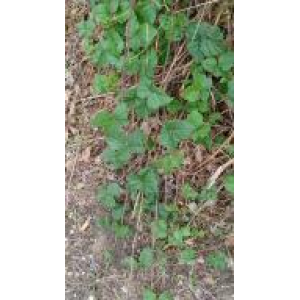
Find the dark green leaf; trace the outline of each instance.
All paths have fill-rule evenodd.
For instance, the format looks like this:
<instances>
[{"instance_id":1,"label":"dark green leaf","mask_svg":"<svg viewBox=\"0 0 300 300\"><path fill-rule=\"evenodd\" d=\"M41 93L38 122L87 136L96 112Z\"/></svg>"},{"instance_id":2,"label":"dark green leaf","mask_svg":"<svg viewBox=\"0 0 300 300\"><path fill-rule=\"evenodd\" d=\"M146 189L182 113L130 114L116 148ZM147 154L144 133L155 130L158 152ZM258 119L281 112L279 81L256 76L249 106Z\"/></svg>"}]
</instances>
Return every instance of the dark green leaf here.
<instances>
[{"instance_id":1,"label":"dark green leaf","mask_svg":"<svg viewBox=\"0 0 300 300\"><path fill-rule=\"evenodd\" d=\"M169 175L177 169L181 167L184 162L184 153L180 151L181 152L177 152L170 154L168 154L163 157L159 159L155 162L155 166L157 167L159 171L165 174Z\"/></svg>"},{"instance_id":2,"label":"dark green leaf","mask_svg":"<svg viewBox=\"0 0 300 300\"><path fill-rule=\"evenodd\" d=\"M133 269L133 270L137 269L138 265L138 262L132 257L131 256L124 258L122 261L122 265L127 268L129 269Z\"/></svg>"},{"instance_id":3,"label":"dark green leaf","mask_svg":"<svg viewBox=\"0 0 300 300\"><path fill-rule=\"evenodd\" d=\"M116 183L109 183L111 184L104 185L99 188L97 196L98 200L105 206L110 209L115 207L116 205L116 199L120 197L121 193L121 189L120 186Z\"/></svg>"},{"instance_id":4,"label":"dark green leaf","mask_svg":"<svg viewBox=\"0 0 300 300\"><path fill-rule=\"evenodd\" d=\"M106 75L102 75L96 74L96 76L94 78L93 88L94 92L98 94L101 93L106 93L115 91L118 85L119 81L119 77L117 74L113 73Z\"/></svg>"},{"instance_id":5,"label":"dark green leaf","mask_svg":"<svg viewBox=\"0 0 300 300\"><path fill-rule=\"evenodd\" d=\"M195 129L199 128L203 123L203 115L197 111L195 110L193 111L188 115L187 120L190 124L194 126Z\"/></svg>"},{"instance_id":6,"label":"dark green leaf","mask_svg":"<svg viewBox=\"0 0 300 300\"><path fill-rule=\"evenodd\" d=\"M111 16L110 12L109 5L104 3L102 3L95 6L92 11L92 14L96 23L104 26L108 26L110 24L111 20Z\"/></svg>"},{"instance_id":7,"label":"dark green leaf","mask_svg":"<svg viewBox=\"0 0 300 300\"><path fill-rule=\"evenodd\" d=\"M187 200L193 200L197 199L198 196L198 192L190 186L191 185L187 183L186 182L182 188L182 196Z\"/></svg>"},{"instance_id":8,"label":"dark green leaf","mask_svg":"<svg viewBox=\"0 0 300 300\"><path fill-rule=\"evenodd\" d=\"M165 122L161 132L160 139L162 145L171 148L175 148L178 146L179 142L190 137L192 132L193 132L194 128L189 122L180 120L173 120Z\"/></svg>"},{"instance_id":9,"label":"dark green leaf","mask_svg":"<svg viewBox=\"0 0 300 300\"><path fill-rule=\"evenodd\" d=\"M93 20L92 19L88 19L88 20L80 22L77 26L78 31L80 36L84 38L88 38L92 36L95 28L95 24Z\"/></svg>"},{"instance_id":10,"label":"dark green leaf","mask_svg":"<svg viewBox=\"0 0 300 300\"><path fill-rule=\"evenodd\" d=\"M156 295L153 291L149 289L145 289L143 293L143 300L156 300Z\"/></svg>"},{"instance_id":11,"label":"dark green leaf","mask_svg":"<svg viewBox=\"0 0 300 300\"><path fill-rule=\"evenodd\" d=\"M197 254L195 250L191 249L185 249L187 250L183 250L180 255L180 260L179 258L180 263L185 264L194 264L196 259L196 254Z\"/></svg>"},{"instance_id":12,"label":"dark green leaf","mask_svg":"<svg viewBox=\"0 0 300 300\"><path fill-rule=\"evenodd\" d=\"M219 66L222 70L222 71L226 72L230 70L234 65L234 53L231 51L227 51L229 52L222 53L219 58Z\"/></svg>"},{"instance_id":13,"label":"dark green leaf","mask_svg":"<svg viewBox=\"0 0 300 300\"><path fill-rule=\"evenodd\" d=\"M167 236L167 224L165 220L156 220L158 221L154 221L151 225L152 232L153 236L157 239L165 239Z\"/></svg>"},{"instance_id":14,"label":"dark green leaf","mask_svg":"<svg viewBox=\"0 0 300 300\"><path fill-rule=\"evenodd\" d=\"M169 41L179 41L182 39L185 28L187 24L188 20L185 14L183 13L179 13L175 15L169 15L165 14L161 16L160 21L161 27L164 29L166 37Z\"/></svg>"},{"instance_id":15,"label":"dark green leaf","mask_svg":"<svg viewBox=\"0 0 300 300\"><path fill-rule=\"evenodd\" d=\"M224 178L224 185L227 191L232 195L234 195L234 175L232 174L228 175Z\"/></svg>"},{"instance_id":16,"label":"dark green leaf","mask_svg":"<svg viewBox=\"0 0 300 300\"><path fill-rule=\"evenodd\" d=\"M215 186L210 187L212 188L203 188L199 196L199 200L204 202L209 201L216 201L218 198L218 194L217 190Z\"/></svg>"},{"instance_id":17,"label":"dark green leaf","mask_svg":"<svg viewBox=\"0 0 300 300\"><path fill-rule=\"evenodd\" d=\"M215 251L207 256L206 259L206 263L208 267L222 271L226 269L227 265L227 257L225 253L220 251Z\"/></svg>"},{"instance_id":18,"label":"dark green leaf","mask_svg":"<svg viewBox=\"0 0 300 300\"><path fill-rule=\"evenodd\" d=\"M166 292L162 293L159 297L158 300L172 300L173 299L172 295L168 292Z\"/></svg>"},{"instance_id":19,"label":"dark green leaf","mask_svg":"<svg viewBox=\"0 0 300 300\"><path fill-rule=\"evenodd\" d=\"M142 193L149 201L151 201L155 200L158 195L158 177L156 173L153 169L149 168L145 168L140 170L138 174L130 174L128 177L127 182L127 186L129 191L133 198L137 197L138 193Z\"/></svg>"},{"instance_id":20,"label":"dark green leaf","mask_svg":"<svg viewBox=\"0 0 300 300\"><path fill-rule=\"evenodd\" d=\"M144 248L141 252L139 258L139 264L144 268L149 268L153 264L154 258L153 250L150 248Z\"/></svg>"}]
</instances>

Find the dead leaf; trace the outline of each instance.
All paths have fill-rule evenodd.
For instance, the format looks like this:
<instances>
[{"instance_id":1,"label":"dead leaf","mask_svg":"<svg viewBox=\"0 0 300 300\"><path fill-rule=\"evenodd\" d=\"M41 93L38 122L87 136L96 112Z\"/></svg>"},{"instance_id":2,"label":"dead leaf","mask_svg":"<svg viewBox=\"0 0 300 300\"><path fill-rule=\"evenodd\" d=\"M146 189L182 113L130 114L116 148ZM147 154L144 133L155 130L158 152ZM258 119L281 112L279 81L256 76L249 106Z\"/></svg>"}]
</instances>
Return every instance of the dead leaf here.
<instances>
[{"instance_id":1,"label":"dead leaf","mask_svg":"<svg viewBox=\"0 0 300 300\"><path fill-rule=\"evenodd\" d=\"M86 185L82 182L80 182L76 185L75 189L76 187L76 190L82 190L85 186Z\"/></svg>"},{"instance_id":2,"label":"dead leaf","mask_svg":"<svg viewBox=\"0 0 300 300\"><path fill-rule=\"evenodd\" d=\"M65 163L65 169L68 171L70 171L74 163L74 159L70 158L72 159L68 159Z\"/></svg>"},{"instance_id":3,"label":"dead leaf","mask_svg":"<svg viewBox=\"0 0 300 300\"><path fill-rule=\"evenodd\" d=\"M79 230L80 232L84 232L89 226L90 225L91 217L88 217L88 218L80 228Z\"/></svg>"},{"instance_id":4,"label":"dead leaf","mask_svg":"<svg viewBox=\"0 0 300 300\"><path fill-rule=\"evenodd\" d=\"M90 160L91 152L91 148L90 146L86 148L82 153L81 157L81 161L88 163Z\"/></svg>"},{"instance_id":5,"label":"dead leaf","mask_svg":"<svg viewBox=\"0 0 300 300\"><path fill-rule=\"evenodd\" d=\"M227 247L234 247L234 235L232 234L230 235L226 238L225 243Z\"/></svg>"}]
</instances>

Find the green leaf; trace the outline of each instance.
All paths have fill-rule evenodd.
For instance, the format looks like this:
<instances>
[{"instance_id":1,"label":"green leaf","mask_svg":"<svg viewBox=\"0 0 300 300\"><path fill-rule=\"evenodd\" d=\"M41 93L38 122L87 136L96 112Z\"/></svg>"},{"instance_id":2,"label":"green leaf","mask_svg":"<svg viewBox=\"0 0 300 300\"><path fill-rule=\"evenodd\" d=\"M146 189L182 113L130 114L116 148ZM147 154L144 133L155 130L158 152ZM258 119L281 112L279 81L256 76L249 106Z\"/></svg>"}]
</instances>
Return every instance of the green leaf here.
<instances>
[{"instance_id":1,"label":"green leaf","mask_svg":"<svg viewBox=\"0 0 300 300\"><path fill-rule=\"evenodd\" d=\"M141 129L137 129L129 135L128 134L127 141L128 147L130 152L136 154L142 154L145 150L145 136L142 130Z\"/></svg>"},{"instance_id":2,"label":"green leaf","mask_svg":"<svg viewBox=\"0 0 300 300\"><path fill-rule=\"evenodd\" d=\"M124 209L125 208L121 205L117 205L112 209L111 213L112 217L115 221L119 221L122 220L123 217L125 212Z\"/></svg>"},{"instance_id":3,"label":"green leaf","mask_svg":"<svg viewBox=\"0 0 300 300\"><path fill-rule=\"evenodd\" d=\"M232 195L234 195L234 175L232 174L228 175L224 178L224 185L226 190Z\"/></svg>"},{"instance_id":4,"label":"green leaf","mask_svg":"<svg viewBox=\"0 0 300 300\"><path fill-rule=\"evenodd\" d=\"M113 14L116 12L119 6L119 4L120 0L110 0L110 5L109 9L110 7L110 12Z\"/></svg>"},{"instance_id":5,"label":"green leaf","mask_svg":"<svg viewBox=\"0 0 300 300\"><path fill-rule=\"evenodd\" d=\"M142 48L146 48L150 45L157 34L157 30L151 25L147 23L143 23L145 24L141 24L137 38L140 39L140 45L144 47Z\"/></svg>"},{"instance_id":6,"label":"green leaf","mask_svg":"<svg viewBox=\"0 0 300 300\"><path fill-rule=\"evenodd\" d=\"M147 50L145 54L141 56L140 67L140 72L141 76L153 77L153 76L155 73L155 69L157 65L158 61L157 54L155 50L153 49Z\"/></svg>"},{"instance_id":7,"label":"green leaf","mask_svg":"<svg viewBox=\"0 0 300 300\"><path fill-rule=\"evenodd\" d=\"M133 198L137 197L138 193L142 193L146 198L146 199L150 201L154 201L158 196L159 191L158 186L158 184L159 186L157 173L152 169L148 167L148 168L141 169L138 174L130 174L128 177L127 182L127 186L128 190Z\"/></svg>"},{"instance_id":8,"label":"green leaf","mask_svg":"<svg viewBox=\"0 0 300 300\"><path fill-rule=\"evenodd\" d=\"M108 26L110 24L111 20L111 16L110 12L109 5L104 3L102 3L95 6L92 11L92 15L96 23L104 26Z\"/></svg>"},{"instance_id":9,"label":"green leaf","mask_svg":"<svg viewBox=\"0 0 300 300\"><path fill-rule=\"evenodd\" d=\"M127 124L128 122L128 108L126 104L124 103L120 103L116 108L113 114L107 111L101 111L96 114L92 119L91 122L91 126L95 127L99 127L103 130L106 135L113 136L118 136L122 135L121 131L121 127Z\"/></svg>"},{"instance_id":10,"label":"green leaf","mask_svg":"<svg viewBox=\"0 0 300 300\"><path fill-rule=\"evenodd\" d=\"M203 61L202 65L204 69L205 70L210 73L217 77L221 76L221 72L220 72L217 60L213 57L209 57Z\"/></svg>"},{"instance_id":11,"label":"green leaf","mask_svg":"<svg viewBox=\"0 0 300 300\"><path fill-rule=\"evenodd\" d=\"M122 191L120 187L117 183L112 183L101 186L99 189L97 195L98 200L106 207L110 209L114 208L116 205L116 198L117 200L120 196Z\"/></svg>"},{"instance_id":12,"label":"green leaf","mask_svg":"<svg viewBox=\"0 0 300 300\"><path fill-rule=\"evenodd\" d=\"M181 151L170 154L168 154L161 158L157 160L156 159L155 165L161 173L167 174L168 175L172 174L175 170L181 167L184 162L184 153Z\"/></svg>"},{"instance_id":13,"label":"green leaf","mask_svg":"<svg viewBox=\"0 0 300 300\"><path fill-rule=\"evenodd\" d=\"M183 98L187 101L191 102L195 102L199 100L200 98L200 92L197 86L193 85L190 85L185 88L183 92Z\"/></svg>"},{"instance_id":14,"label":"green leaf","mask_svg":"<svg viewBox=\"0 0 300 300\"><path fill-rule=\"evenodd\" d=\"M160 140L162 145L166 147L172 148L176 148L178 146L179 142L190 137L192 132L193 132L194 128L189 122L180 120L172 120L170 121L166 121L164 125L163 126L160 136Z\"/></svg>"},{"instance_id":15,"label":"green leaf","mask_svg":"<svg viewBox=\"0 0 300 300\"><path fill-rule=\"evenodd\" d=\"M194 126L195 129L199 128L203 123L203 115L196 110L194 110L188 115L187 120L192 126Z\"/></svg>"},{"instance_id":16,"label":"green leaf","mask_svg":"<svg viewBox=\"0 0 300 300\"><path fill-rule=\"evenodd\" d=\"M171 15L163 14L160 19L160 24L163 29L165 32L166 38L170 41L180 41L183 37L183 36L188 20L185 14L183 13L179 13L175 15Z\"/></svg>"},{"instance_id":17,"label":"green leaf","mask_svg":"<svg viewBox=\"0 0 300 300\"><path fill-rule=\"evenodd\" d=\"M190 236L191 235L189 227L184 227L174 231L172 236L170 236L168 241L170 245L178 246L179 247L184 245L184 239Z\"/></svg>"},{"instance_id":18,"label":"green leaf","mask_svg":"<svg viewBox=\"0 0 300 300\"><path fill-rule=\"evenodd\" d=\"M198 137L203 138L207 137L210 133L211 132L211 128L210 124L206 123L202 125L201 125L198 131Z\"/></svg>"},{"instance_id":19,"label":"green leaf","mask_svg":"<svg viewBox=\"0 0 300 300\"><path fill-rule=\"evenodd\" d=\"M119 126L123 126L127 124L128 122L128 106L123 102L121 103L119 103L115 109L113 116L116 121L117 122Z\"/></svg>"},{"instance_id":20,"label":"green leaf","mask_svg":"<svg viewBox=\"0 0 300 300\"><path fill-rule=\"evenodd\" d=\"M212 124L212 126L217 124L218 122L222 120L222 118L223 118L221 113L217 112L213 112L215 113L211 113L209 116L209 122L211 126Z\"/></svg>"},{"instance_id":21,"label":"green leaf","mask_svg":"<svg viewBox=\"0 0 300 300\"><path fill-rule=\"evenodd\" d=\"M224 50L225 46L224 44L223 35L219 27L203 22L199 23L197 22L191 22L188 27L187 30L188 50L195 60L199 62L203 60L203 58L208 57L215 56L221 54Z\"/></svg>"},{"instance_id":22,"label":"green leaf","mask_svg":"<svg viewBox=\"0 0 300 300\"><path fill-rule=\"evenodd\" d=\"M212 188L206 188L206 187L201 191L199 196L199 200L204 202L209 201L216 201L218 198L218 194L217 190L215 186L210 187Z\"/></svg>"},{"instance_id":23,"label":"green leaf","mask_svg":"<svg viewBox=\"0 0 300 300\"><path fill-rule=\"evenodd\" d=\"M138 262L132 257L131 256L124 258L122 261L122 265L127 268L129 269L133 269L133 270L137 269L138 265Z\"/></svg>"},{"instance_id":24,"label":"green leaf","mask_svg":"<svg viewBox=\"0 0 300 300\"><path fill-rule=\"evenodd\" d=\"M112 228L116 237L121 239L128 238L132 235L132 230L129 226L117 223L116 221L114 224L113 222Z\"/></svg>"},{"instance_id":25,"label":"green leaf","mask_svg":"<svg viewBox=\"0 0 300 300\"><path fill-rule=\"evenodd\" d=\"M134 154L142 154L145 150L145 137L143 131L139 129L131 133L126 135L124 132L120 131L115 134L108 136L107 140L108 148L102 154L106 162L111 164L117 169L121 168L126 163L127 163Z\"/></svg>"},{"instance_id":26,"label":"green leaf","mask_svg":"<svg viewBox=\"0 0 300 300\"><path fill-rule=\"evenodd\" d=\"M98 94L101 93L105 93L112 92L116 90L119 83L119 76L117 75L118 74L113 73L106 75L102 75L96 74L96 76L94 78L93 88L94 92Z\"/></svg>"},{"instance_id":27,"label":"green leaf","mask_svg":"<svg viewBox=\"0 0 300 300\"><path fill-rule=\"evenodd\" d=\"M229 52L222 53L219 58L219 67L220 67L222 71L226 72L231 70L232 67L233 69L234 63L234 53L231 51L227 51Z\"/></svg>"},{"instance_id":28,"label":"green leaf","mask_svg":"<svg viewBox=\"0 0 300 300\"><path fill-rule=\"evenodd\" d=\"M222 271L226 269L227 265L227 257L225 253L221 251L216 251L214 252L209 254L206 258L206 263L208 267L218 270Z\"/></svg>"},{"instance_id":29,"label":"green leaf","mask_svg":"<svg viewBox=\"0 0 300 300\"><path fill-rule=\"evenodd\" d=\"M229 81L227 85L227 92L229 105L232 107L234 106L234 81L233 79Z\"/></svg>"},{"instance_id":30,"label":"green leaf","mask_svg":"<svg viewBox=\"0 0 300 300\"><path fill-rule=\"evenodd\" d=\"M145 289L143 293L143 300L156 300L156 295L153 291L149 289Z\"/></svg>"},{"instance_id":31,"label":"green leaf","mask_svg":"<svg viewBox=\"0 0 300 300\"><path fill-rule=\"evenodd\" d=\"M139 1L136 8L136 12L138 17L140 21L145 23L154 24L154 23L156 19L157 11L157 7L152 3L148 1Z\"/></svg>"},{"instance_id":32,"label":"green leaf","mask_svg":"<svg viewBox=\"0 0 300 300\"><path fill-rule=\"evenodd\" d=\"M95 24L93 20L91 18L89 19L85 21L85 20L81 22L77 25L77 29L80 36L84 38L88 38L92 36L95 28Z\"/></svg>"},{"instance_id":33,"label":"green leaf","mask_svg":"<svg viewBox=\"0 0 300 300\"><path fill-rule=\"evenodd\" d=\"M128 148L121 149L121 148L117 150L112 150L108 148L109 149L104 150L102 154L104 161L114 167L114 169L119 169L123 167L130 159L131 158L131 154Z\"/></svg>"},{"instance_id":34,"label":"green leaf","mask_svg":"<svg viewBox=\"0 0 300 300\"><path fill-rule=\"evenodd\" d=\"M196 260L196 256L197 254L195 250L191 249L185 249L187 250L183 250L180 254L179 262L183 264L194 264Z\"/></svg>"},{"instance_id":35,"label":"green leaf","mask_svg":"<svg viewBox=\"0 0 300 300\"><path fill-rule=\"evenodd\" d=\"M156 110L160 108L161 107L165 106L171 102L174 99L170 97L162 91L157 88L153 88L152 90L152 94L151 92L148 97L147 102L148 107L152 110Z\"/></svg>"},{"instance_id":36,"label":"green leaf","mask_svg":"<svg viewBox=\"0 0 300 300\"><path fill-rule=\"evenodd\" d=\"M127 0L122 0L119 5L119 9L118 10L115 14L113 20L115 20L119 23L122 24L126 22L130 17L132 14L132 9L129 1Z\"/></svg>"},{"instance_id":37,"label":"green leaf","mask_svg":"<svg viewBox=\"0 0 300 300\"><path fill-rule=\"evenodd\" d=\"M173 299L172 295L168 292L165 292L161 294L160 295L158 299L159 300L172 300Z\"/></svg>"},{"instance_id":38,"label":"green leaf","mask_svg":"<svg viewBox=\"0 0 300 300\"><path fill-rule=\"evenodd\" d=\"M151 227L153 236L157 239L165 239L167 236L167 224L165 220L158 220L153 222L152 221Z\"/></svg>"},{"instance_id":39,"label":"green leaf","mask_svg":"<svg viewBox=\"0 0 300 300\"><path fill-rule=\"evenodd\" d=\"M187 200L196 200L198 196L198 192L194 189L191 187L189 183L185 183L183 187L182 188L182 196Z\"/></svg>"},{"instance_id":40,"label":"green leaf","mask_svg":"<svg viewBox=\"0 0 300 300\"><path fill-rule=\"evenodd\" d=\"M149 268L153 264L154 258L153 250L150 248L144 248L141 252L139 258L139 264L144 268Z\"/></svg>"}]
</instances>

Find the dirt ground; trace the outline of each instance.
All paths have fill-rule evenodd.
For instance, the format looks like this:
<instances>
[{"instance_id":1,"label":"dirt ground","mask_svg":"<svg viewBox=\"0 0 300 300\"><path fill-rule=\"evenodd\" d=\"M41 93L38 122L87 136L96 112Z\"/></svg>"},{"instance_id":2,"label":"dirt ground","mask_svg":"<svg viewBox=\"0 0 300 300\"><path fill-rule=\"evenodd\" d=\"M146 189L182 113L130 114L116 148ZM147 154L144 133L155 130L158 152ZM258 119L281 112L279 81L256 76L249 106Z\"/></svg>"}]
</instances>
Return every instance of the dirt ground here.
<instances>
[{"instance_id":1,"label":"dirt ground","mask_svg":"<svg viewBox=\"0 0 300 300\"><path fill-rule=\"evenodd\" d=\"M142 300L141 294L144 283L148 281L149 274L141 271L130 276L129 271L124 269L121 265L121 260L127 253L131 246L131 241L118 241L100 228L97 224L97 220L104 214L95 198L95 191L97 187L103 180L108 178L112 179L116 175L106 169L99 157L104 145L102 136L90 128L89 122L91 115L110 100L91 97L90 86L94 73L93 67L85 60L75 26L78 21L82 19L86 11L84 1L74 0L66 0L66 41L65 45L66 65L66 91L65 95L66 109L66 177L65 222L65 294L66 300L76 299L83 300L110 300L119 299ZM167 282L177 300L185 300L194 299L209 300L213 299L226 300L233 299L233 274L231 270L223 274L204 274L202 281L196 284L196 288L189 285L188 274L178 275L179 273L174 272L167 276ZM104 256L108 253L113 253L113 258L109 259Z\"/></svg>"}]
</instances>

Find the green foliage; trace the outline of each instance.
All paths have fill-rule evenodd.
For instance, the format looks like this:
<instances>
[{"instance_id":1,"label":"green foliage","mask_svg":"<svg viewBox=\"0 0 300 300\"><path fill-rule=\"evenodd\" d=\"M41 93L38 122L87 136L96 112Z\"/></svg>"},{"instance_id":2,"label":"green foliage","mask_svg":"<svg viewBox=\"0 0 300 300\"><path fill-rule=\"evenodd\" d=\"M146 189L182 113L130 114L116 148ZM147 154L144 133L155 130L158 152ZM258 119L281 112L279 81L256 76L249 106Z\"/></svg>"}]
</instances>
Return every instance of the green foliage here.
<instances>
[{"instance_id":1,"label":"green foliage","mask_svg":"<svg viewBox=\"0 0 300 300\"><path fill-rule=\"evenodd\" d=\"M232 174L228 175L224 178L224 185L226 190L232 195L234 195L234 175Z\"/></svg>"},{"instance_id":2,"label":"green foliage","mask_svg":"<svg viewBox=\"0 0 300 300\"><path fill-rule=\"evenodd\" d=\"M206 258L206 265L211 268L222 271L226 269L227 265L227 257L225 253L221 251L217 251L210 253Z\"/></svg>"},{"instance_id":3,"label":"green foliage","mask_svg":"<svg viewBox=\"0 0 300 300\"><path fill-rule=\"evenodd\" d=\"M124 268L133 269L137 269L138 267L138 262L131 256L127 256L129 257L125 257L122 261L122 266L126 267Z\"/></svg>"},{"instance_id":4,"label":"green foliage","mask_svg":"<svg viewBox=\"0 0 300 300\"><path fill-rule=\"evenodd\" d=\"M157 160L156 159L155 165L158 169L160 173L166 174L169 175L173 173L176 170L181 167L184 162L184 155L182 151L178 151L170 154L168 154Z\"/></svg>"},{"instance_id":5,"label":"green foliage","mask_svg":"<svg viewBox=\"0 0 300 300\"><path fill-rule=\"evenodd\" d=\"M195 22L191 22L188 27L187 30L188 49L190 53L196 61L200 61L207 57L218 55L222 53L225 49L224 41L223 39L223 35L219 27L202 22L201 23Z\"/></svg>"},{"instance_id":6,"label":"green foliage","mask_svg":"<svg viewBox=\"0 0 300 300\"><path fill-rule=\"evenodd\" d=\"M128 109L126 103L122 103L118 105L113 113L111 113L107 111L101 111L96 114L91 121L91 125L94 127L100 127L104 132L107 136L118 136L118 135L121 131L121 127L126 125L128 122Z\"/></svg>"},{"instance_id":7,"label":"green foliage","mask_svg":"<svg viewBox=\"0 0 300 300\"><path fill-rule=\"evenodd\" d=\"M168 233L168 228L167 224L165 220L161 219L161 220L154 221L151 225L151 228L153 236L157 239L165 239L167 237Z\"/></svg>"},{"instance_id":8,"label":"green foliage","mask_svg":"<svg viewBox=\"0 0 300 300\"><path fill-rule=\"evenodd\" d=\"M120 187L117 183L112 183L100 187L97 195L98 199L105 207L110 208L110 209L115 207L116 205L116 201L120 196L122 191Z\"/></svg>"},{"instance_id":9,"label":"green foliage","mask_svg":"<svg viewBox=\"0 0 300 300\"><path fill-rule=\"evenodd\" d=\"M193 264L195 263L197 254L195 250L193 249L184 249L180 254L179 262L182 264Z\"/></svg>"},{"instance_id":10,"label":"green foliage","mask_svg":"<svg viewBox=\"0 0 300 300\"><path fill-rule=\"evenodd\" d=\"M137 198L139 193L149 201L153 201L158 197L159 181L158 176L154 169L150 168L144 168L146 169L142 169L136 174L131 174L128 176L127 185L128 190L132 198L135 199Z\"/></svg>"},{"instance_id":11,"label":"green foliage","mask_svg":"<svg viewBox=\"0 0 300 300\"><path fill-rule=\"evenodd\" d=\"M116 169L123 167L131 158L135 154L142 154L145 150L145 137L143 132L139 129L129 134L125 134L123 131L119 131L118 134L114 134L108 137L107 140L108 147L103 153L103 157L106 162L111 165Z\"/></svg>"},{"instance_id":12,"label":"green foliage","mask_svg":"<svg viewBox=\"0 0 300 300\"><path fill-rule=\"evenodd\" d=\"M209 201L216 201L218 198L218 194L217 190L215 186L209 187L211 188L204 187L201 191L198 198L199 200L204 202Z\"/></svg>"},{"instance_id":13,"label":"green foliage","mask_svg":"<svg viewBox=\"0 0 300 300\"><path fill-rule=\"evenodd\" d=\"M146 268L150 268L154 261L154 256L153 249L147 247L142 250L139 257L139 263L141 267Z\"/></svg>"},{"instance_id":14,"label":"green foliage","mask_svg":"<svg viewBox=\"0 0 300 300\"><path fill-rule=\"evenodd\" d=\"M143 293L143 300L171 300L173 299L172 295L168 292L164 292L159 295L158 296L155 292L148 288L146 288Z\"/></svg>"},{"instance_id":15,"label":"green foliage","mask_svg":"<svg viewBox=\"0 0 300 300\"><path fill-rule=\"evenodd\" d=\"M184 240L189 237L191 236L191 232L189 227L183 227L179 229L178 229L173 232L173 235L169 236L168 243L171 245L180 247L184 246Z\"/></svg>"},{"instance_id":16,"label":"green foliage","mask_svg":"<svg viewBox=\"0 0 300 300\"><path fill-rule=\"evenodd\" d=\"M195 189L191 187L189 183L185 183L182 188L182 196L187 200L192 200L192 201L197 199L199 195L198 196L198 192Z\"/></svg>"},{"instance_id":17,"label":"green foliage","mask_svg":"<svg viewBox=\"0 0 300 300\"><path fill-rule=\"evenodd\" d=\"M160 18L160 22L161 26L165 32L165 35L168 41L179 41L183 38L184 32L188 22L188 20L185 14L183 13L179 13L175 15L169 14L163 14Z\"/></svg>"},{"instance_id":18,"label":"green foliage","mask_svg":"<svg viewBox=\"0 0 300 300\"><path fill-rule=\"evenodd\" d=\"M155 300L157 299L156 295L153 291L149 289L145 289L143 293L143 300Z\"/></svg>"},{"instance_id":19,"label":"green foliage","mask_svg":"<svg viewBox=\"0 0 300 300\"><path fill-rule=\"evenodd\" d=\"M158 300L171 300L173 299L172 295L168 292L163 292L165 293L160 294L158 298Z\"/></svg>"},{"instance_id":20,"label":"green foliage","mask_svg":"<svg viewBox=\"0 0 300 300\"><path fill-rule=\"evenodd\" d=\"M113 73L106 75L101 75L97 74L94 79L93 88L95 92L95 93L99 94L100 93L107 93L113 91L115 91L118 85L119 81L119 77L117 74Z\"/></svg>"},{"instance_id":21,"label":"green foliage","mask_svg":"<svg viewBox=\"0 0 300 300\"><path fill-rule=\"evenodd\" d=\"M133 236L133 229L129 225L129 216L146 220L145 230L150 231L156 241L154 248L145 247L140 253L124 259L122 264L131 269L151 267L156 261L163 258L164 248L170 246L179 252L179 262L183 264L194 264L197 258L196 243L193 249L187 249L187 240L203 238L207 232L193 227L190 223L191 211L186 202L196 202L215 201L219 198L217 186L196 189L187 182L182 186L180 192L185 201L178 203L183 199L169 201L169 188L164 186L162 178L174 178L175 186L181 178L180 170L186 173L185 156L187 152L182 150L183 141L189 140L188 146L196 144L203 146L210 151L223 144L227 137L219 135L219 125L227 115L218 109L226 103L231 111L234 106L234 53L227 45L221 28L203 21L199 22L189 10L185 10L191 1L179 1L176 6L172 0L136 0L133 7L131 0L91 0L90 5L90 13L87 19L78 24L78 30L86 56L94 66L96 71L91 90L96 94L113 93L117 101L115 109L99 111L91 120L91 125L95 128L99 128L105 137L106 149L100 154L103 161L112 168L120 171L122 178L119 183L110 183L102 185L98 190L97 199L109 212L109 216L99 220L99 225L112 232L119 238L127 238ZM207 257L206 262L209 267L222 270L226 264L226 256L219 251ZM143 121L152 116L161 120L150 134L145 134L139 127ZM157 294L147 288L142 298L146 300L169 300L173 297L167 292ZM230 174L222 178L226 191L233 196L234 188L234 175ZM223 150L232 158L234 151L233 145L226 145ZM182 67L183 61L188 68L182 74L178 74L177 63ZM184 42L187 46L188 54L177 52ZM133 160L138 156L138 164ZM179 60L173 61L178 54ZM128 120L134 120L134 124Z\"/></svg>"},{"instance_id":22,"label":"green foliage","mask_svg":"<svg viewBox=\"0 0 300 300\"><path fill-rule=\"evenodd\" d=\"M193 131L193 127L189 122L181 120L169 120L171 121L166 121L164 125L163 126L160 137L161 144L166 147L173 149L177 147L180 142L185 139L188 139Z\"/></svg>"}]
</instances>

